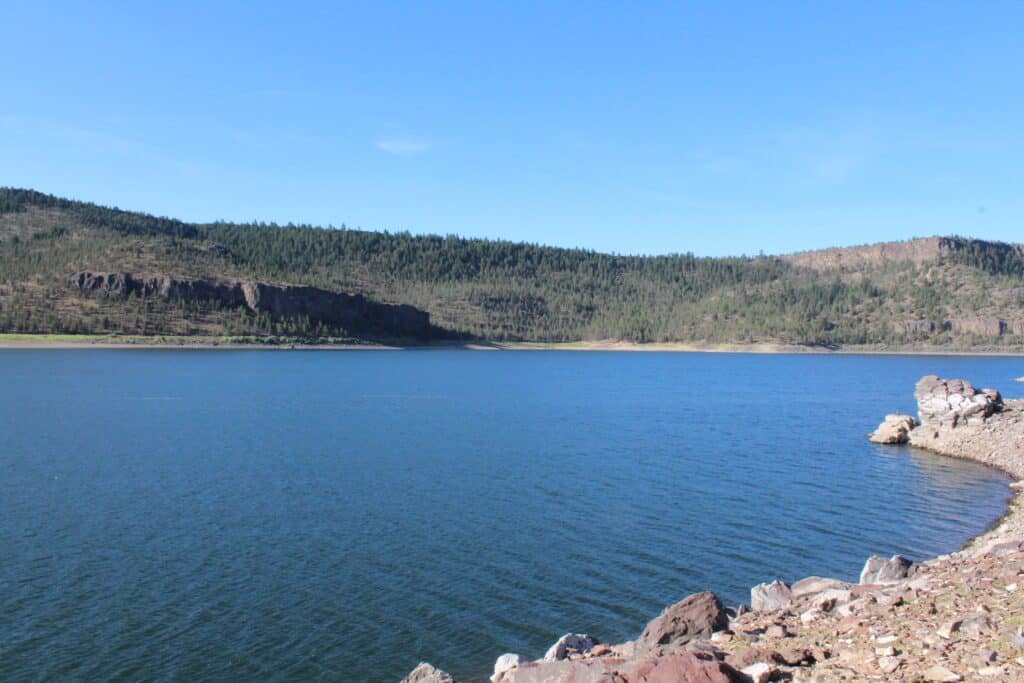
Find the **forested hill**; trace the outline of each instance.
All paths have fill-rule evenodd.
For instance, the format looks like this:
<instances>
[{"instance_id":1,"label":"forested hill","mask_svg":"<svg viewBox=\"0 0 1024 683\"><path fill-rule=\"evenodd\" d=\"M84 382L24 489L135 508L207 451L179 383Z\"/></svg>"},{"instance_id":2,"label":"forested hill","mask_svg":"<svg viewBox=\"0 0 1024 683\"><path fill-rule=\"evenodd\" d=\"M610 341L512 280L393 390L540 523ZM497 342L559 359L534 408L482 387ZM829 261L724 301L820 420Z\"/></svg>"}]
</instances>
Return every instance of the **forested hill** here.
<instances>
[{"instance_id":1,"label":"forested hill","mask_svg":"<svg viewBox=\"0 0 1024 683\"><path fill-rule=\"evenodd\" d=\"M110 296L68 287L68 274L83 271L203 280L308 285L337 292L360 293L377 302L408 304L429 312L432 323L446 336L497 340L560 341L611 339L639 342L778 342L799 344L974 347L1015 346L1024 343L1024 250L1017 245L949 237L781 256L706 258L686 254L652 257L623 256L510 242L270 224L194 224L62 199L28 190L0 189L0 331L145 334L338 336L351 331L314 324L304 318L274 318L212 302L169 300L145 294Z\"/></svg>"}]
</instances>

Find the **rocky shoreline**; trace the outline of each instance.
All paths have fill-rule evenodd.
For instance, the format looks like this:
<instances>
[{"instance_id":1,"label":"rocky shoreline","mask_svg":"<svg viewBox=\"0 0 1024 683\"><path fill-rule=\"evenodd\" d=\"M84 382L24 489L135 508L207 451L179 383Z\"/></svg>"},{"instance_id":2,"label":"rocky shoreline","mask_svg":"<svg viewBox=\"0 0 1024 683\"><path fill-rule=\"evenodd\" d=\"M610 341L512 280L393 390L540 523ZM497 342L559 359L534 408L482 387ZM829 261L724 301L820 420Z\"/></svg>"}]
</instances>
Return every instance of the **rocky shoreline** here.
<instances>
[{"instance_id":1,"label":"rocky shoreline","mask_svg":"<svg viewBox=\"0 0 1024 683\"><path fill-rule=\"evenodd\" d=\"M680 682L735 683L861 681L1024 681L1024 416L1024 400L1006 400L995 390L974 388L969 381L926 376L916 385L919 417L891 414L870 437L875 443L908 444L948 456L978 461L1006 472L1014 479L1013 494L1006 513L992 529L969 542L962 550L919 563L900 557L867 559L858 584L811 576L791 585L776 580L753 587L750 607L726 608L712 592L697 593L669 607L649 623L636 641L603 645L587 634L566 634L536 662L510 652L496 659L493 683ZM402 683L454 683L451 676L423 662Z\"/></svg>"}]
</instances>

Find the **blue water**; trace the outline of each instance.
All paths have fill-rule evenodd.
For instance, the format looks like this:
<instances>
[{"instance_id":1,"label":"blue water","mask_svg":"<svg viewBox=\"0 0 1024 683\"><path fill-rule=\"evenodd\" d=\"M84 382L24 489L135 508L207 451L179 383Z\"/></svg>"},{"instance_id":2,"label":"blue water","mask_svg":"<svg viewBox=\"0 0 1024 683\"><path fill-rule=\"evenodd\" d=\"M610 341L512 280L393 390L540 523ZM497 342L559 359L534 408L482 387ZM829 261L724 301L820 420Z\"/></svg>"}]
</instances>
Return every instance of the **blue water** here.
<instances>
[{"instance_id":1,"label":"blue water","mask_svg":"<svg viewBox=\"0 0 1024 683\"><path fill-rule=\"evenodd\" d=\"M899 553L918 558L953 550L999 517L1009 496L1005 478L993 470L900 447L872 447L864 438L888 411L913 412L912 384L924 373L963 377L1012 392L1021 360L955 357L787 356L532 352L27 351L0 351L0 679L396 680L423 659L467 678L489 673L494 657L508 650L538 657L561 633L577 629L611 641L633 638L662 607L698 590L713 589L732 605L746 599L754 583L819 574L854 579L867 555Z\"/></svg>"}]
</instances>

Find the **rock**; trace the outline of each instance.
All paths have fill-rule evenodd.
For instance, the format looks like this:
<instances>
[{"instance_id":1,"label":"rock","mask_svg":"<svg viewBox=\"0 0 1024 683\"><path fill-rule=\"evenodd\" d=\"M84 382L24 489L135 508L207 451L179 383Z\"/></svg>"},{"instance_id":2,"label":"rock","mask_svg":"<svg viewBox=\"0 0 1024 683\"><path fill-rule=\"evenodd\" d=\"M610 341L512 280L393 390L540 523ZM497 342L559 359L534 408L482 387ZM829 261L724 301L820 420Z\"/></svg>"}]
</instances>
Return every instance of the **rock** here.
<instances>
[{"instance_id":1,"label":"rock","mask_svg":"<svg viewBox=\"0 0 1024 683\"><path fill-rule=\"evenodd\" d=\"M438 669L426 662L422 662L409 673L406 677L402 679L401 683L454 683L453 677L448 673Z\"/></svg>"},{"instance_id":2,"label":"rock","mask_svg":"<svg viewBox=\"0 0 1024 683\"><path fill-rule=\"evenodd\" d=\"M962 680L962 676L940 665L936 665L929 668L923 672L924 680L936 683L955 683Z\"/></svg>"},{"instance_id":3,"label":"rock","mask_svg":"<svg viewBox=\"0 0 1024 683\"><path fill-rule=\"evenodd\" d=\"M913 562L899 555L895 555L888 560L878 556L871 556L866 562L860 576L859 584L884 584L895 583L902 579L906 578L911 574L914 567Z\"/></svg>"},{"instance_id":4,"label":"rock","mask_svg":"<svg viewBox=\"0 0 1024 683\"><path fill-rule=\"evenodd\" d=\"M569 633L564 635L549 648L544 657L544 661L556 661L565 659L570 654L584 654L597 645L598 641L590 635L584 634Z\"/></svg>"},{"instance_id":5,"label":"rock","mask_svg":"<svg viewBox=\"0 0 1024 683\"><path fill-rule=\"evenodd\" d=\"M944 624L937 630L937 634L942 638L948 640L956 633L959 631L963 622L961 619L954 619Z\"/></svg>"},{"instance_id":6,"label":"rock","mask_svg":"<svg viewBox=\"0 0 1024 683\"><path fill-rule=\"evenodd\" d=\"M753 610L759 612L773 611L789 607L792 602L792 592L789 585L777 580L770 583L763 583L751 588L751 605Z\"/></svg>"},{"instance_id":7,"label":"rock","mask_svg":"<svg viewBox=\"0 0 1024 683\"><path fill-rule=\"evenodd\" d=\"M776 651L767 647L757 645L751 646L730 654L726 655L725 660L730 666L741 670L759 662L769 662L775 664L781 664L785 662L781 655Z\"/></svg>"},{"instance_id":8,"label":"rock","mask_svg":"<svg viewBox=\"0 0 1024 683\"><path fill-rule=\"evenodd\" d=\"M884 672L888 674L896 671L903 663L899 657L893 656L883 656L878 659L879 668Z\"/></svg>"},{"instance_id":9,"label":"rock","mask_svg":"<svg viewBox=\"0 0 1024 683\"><path fill-rule=\"evenodd\" d=\"M741 669L742 673L751 679L752 683L768 683L771 679L773 674L776 673L775 667L765 662L760 662Z\"/></svg>"},{"instance_id":10,"label":"rock","mask_svg":"<svg viewBox=\"0 0 1024 683\"><path fill-rule=\"evenodd\" d=\"M819 609L826 612L833 610L836 606L848 603L853 599L853 591L846 589L830 589L817 594L813 599L813 604Z\"/></svg>"},{"instance_id":11,"label":"rock","mask_svg":"<svg viewBox=\"0 0 1024 683\"><path fill-rule=\"evenodd\" d=\"M784 638L789 636L789 632L785 625L779 624L771 624L765 630L765 636L770 638L779 639Z\"/></svg>"},{"instance_id":12,"label":"rock","mask_svg":"<svg viewBox=\"0 0 1024 683\"><path fill-rule=\"evenodd\" d=\"M502 674L523 664L527 663L527 659L521 655L514 653L507 653L498 657L494 665L494 670L491 679L496 680Z\"/></svg>"},{"instance_id":13,"label":"rock","mask_svg":"<svg viewBox=\"0 0 1024 683\"><path fill-rule=\"evenodd\" d=\"M177 278L164 275L145 277L126 272L98 273L84 271L68 275L67 284L84 292L100 292L122 298L130 296L148 297L153 296L175 301L212 303L222 307L247 309L254 313L262 313L276 319L303 318L314 324L341 327L354 332L376 332L400 336L425 338L431 331L429 314L412 306L373 302L358 294L336 292L308 286L278 285L259 282L220 282Z\"/></svg>"},{"instance_id":14,"label":"rock","mask_svg":"<svg viewBox=\"0 0 1024 683\"><path fill-rule=\"evenodd\" d=\"M909 415L889 414L879 426L869 437L869 441L880 444L906 444L909 440L909 434L918 424L916 419Z\"/></svg>"},{"instance_id":15,"label":"rock","mask_svg":"<svg viewBox=\"0 0 1024 683\"><path fill-rule=\"evenodd\" d=\"M705 654L684 652L666 655L656 655L623 661L611 658L580 659L533 663L510 670L501 675L495 683L551 683L555 681L566 683L594 683L598 682L631 683L749 683L749 679L731 666Z\"/></svg>"},{"instance_id":16,"label":"rock","mask_svg":"<svg viewBox=\"0 0 1024 683\"><path fill-rule=\"evenodd\" d=\"M852 584L833 578L825 578L816 576L812 576L800 580L791 585L791 594L794 599L807 595L821 593L832 590L848 590L852 588Z\"/></svg>"},{"instance_id":17,"label":"rock","mask_svg":"<svg viewBox=\"0 0 1024 683\"><path fill-rule=\"evenodd\" d=\"M637 651L642 652L661 646L680 646L698 638L710 638L713 632L728 628L728 618L720 599L713 592L702 592L690 596L666 609L646 626L637 643Z\"/></svg>"},{"instance_id":18,"label":"rock","mask_svg":"<svg viewBox=\"0 0 1024 683\"><path fill-rule=\"evenodd\" d=\"M945 426L954 428L962 424L970 424L981 423L994 413L1003 410L1003 401L998 391L987 389L979 391L969 381L960 379L944 380L935 375L927 375L917 382L915 392L921 425L926 427L939 428Z\"/></svg>"},{"instance_id":19,"label":"rock","mask_svg":"<svg viewBox=\"0 0 1024 683\"><path fill-rule=\"evenodd\" d=\"M994 627L990 618L982 612L981 613L966 617L962 620L959 631L967 636L976 637L992 631Z\"/></svg>"},{"instance_id":20,"label":"rock","mask_svg":"<svg viewBox=\"0 0 1024 683\"><path fill-rule=\"evenodd\" d=\"M797 646L782 649L777 655L778 660L785 665L792 667L811 665L815 663L817 659L815 654L811 649Z\"/></svg>"},{"instance_id":21,"label":"rock","mask_svg":"<svg viewBox=\"0 0 1024 683\"><path fill-rule=\"evenodd\" d=\"M801 613L799 618L802 624L808 625L824 616L825 613L820 609L815 607Z\"/></svg>"}]
</instances>

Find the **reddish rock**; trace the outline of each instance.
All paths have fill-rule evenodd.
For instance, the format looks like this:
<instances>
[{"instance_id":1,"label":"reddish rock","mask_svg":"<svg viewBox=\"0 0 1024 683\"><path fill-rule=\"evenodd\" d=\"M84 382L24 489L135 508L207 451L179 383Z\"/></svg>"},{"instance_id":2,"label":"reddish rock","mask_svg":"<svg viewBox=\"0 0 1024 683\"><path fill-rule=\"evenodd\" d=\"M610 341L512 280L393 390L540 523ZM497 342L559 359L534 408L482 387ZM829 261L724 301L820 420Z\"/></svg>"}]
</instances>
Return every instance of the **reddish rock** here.
<instances>
[{"instance_id":1,"label":"reddish rock","mask_svg":"<svg viewBox=\"0 0 1024 683\"><path fill-rule=\"evenodd\" d=\"M564 683L747 683L746 677L734 668L709 656L692 653L683 653L648 657L628 661L612 658L569 660L528 664L503 674L495 683L549 683L553 681Z\"/></svg>"},{"instance_id":2,"label":"reddish rock","mask_svg":"<svg viewBox=\"0 0 1024 683\"><path fill-rule=\"evenodd\" d=\"M712 633L728 627L728 619L722 603L713 592L703 592L690 596L666 609L647 625L637 642L637 651L642 652L661 646L681 646L693 640L710 637Z\"/></svg>"}]
</instances>

